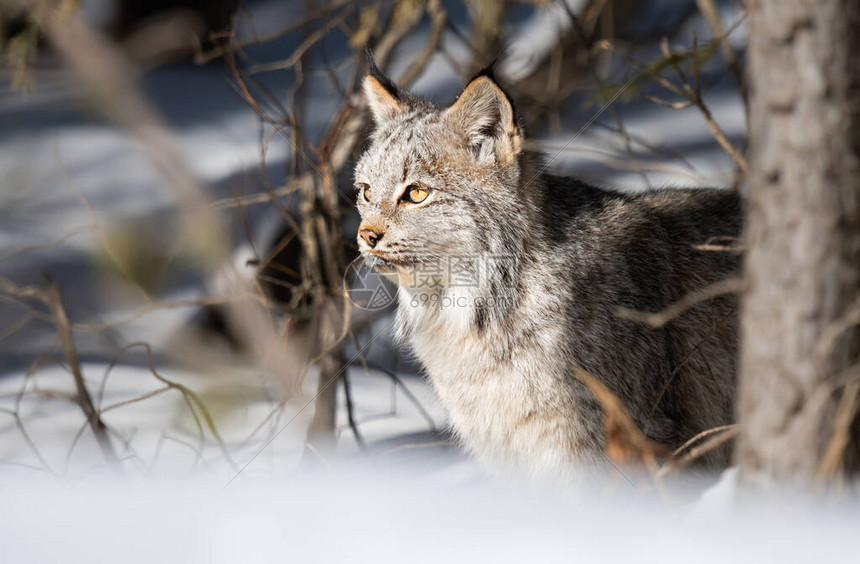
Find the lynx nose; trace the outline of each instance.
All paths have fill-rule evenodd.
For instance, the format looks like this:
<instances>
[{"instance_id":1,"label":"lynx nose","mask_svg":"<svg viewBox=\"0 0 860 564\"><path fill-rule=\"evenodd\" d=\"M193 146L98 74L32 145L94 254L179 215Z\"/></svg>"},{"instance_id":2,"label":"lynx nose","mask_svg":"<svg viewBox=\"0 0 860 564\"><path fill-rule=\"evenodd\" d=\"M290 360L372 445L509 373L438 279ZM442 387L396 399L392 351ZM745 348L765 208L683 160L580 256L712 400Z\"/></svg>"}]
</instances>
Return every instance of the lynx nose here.
<instances>
[{"instance_id":1,"label":"lynx nose","mask_svg":"<svg viewBox=\"0 0 860 564\"><path fill-rule=\"evenodd\" d=\"M359 230L359 234L362 238L371 248L375 248L375 247L384 234L373 229L368 228L364 228Z\"/></svg>"}]
</instances>

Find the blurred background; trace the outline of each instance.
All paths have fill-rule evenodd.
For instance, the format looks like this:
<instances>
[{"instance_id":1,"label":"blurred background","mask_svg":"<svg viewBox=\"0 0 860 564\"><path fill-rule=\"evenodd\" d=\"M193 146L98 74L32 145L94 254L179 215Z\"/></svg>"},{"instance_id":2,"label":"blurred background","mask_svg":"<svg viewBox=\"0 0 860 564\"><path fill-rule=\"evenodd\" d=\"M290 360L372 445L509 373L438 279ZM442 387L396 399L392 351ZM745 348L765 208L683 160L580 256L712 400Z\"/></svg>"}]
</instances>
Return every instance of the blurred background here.
<instances>
[{"instance_id":1,"label":"blurred background","mask_svg":"<svg viewBox=\"0 0 860 564\"><path fill-rule=\"evenodd\" d=\"M746 12L735 0L396 1L139 0L7 1L0 3L0 444L0 482L38 474L72 479L115 475L194 477L218 486L259 483L348 459L399 475L426 476L460 486L488 479L459 452L445 429L445 416L408 352L392 341L389 289L354 265L357 223L351 172L370 126L359 87L367 68L364 49L372 48L377 64L400 85L441 104L449 104L476 71L494 62L497 76L514 97L534 147L543 151L552 170L625 191L665 185L742 189L746 132L744 75Z\"/></svg>"}]
</instances>

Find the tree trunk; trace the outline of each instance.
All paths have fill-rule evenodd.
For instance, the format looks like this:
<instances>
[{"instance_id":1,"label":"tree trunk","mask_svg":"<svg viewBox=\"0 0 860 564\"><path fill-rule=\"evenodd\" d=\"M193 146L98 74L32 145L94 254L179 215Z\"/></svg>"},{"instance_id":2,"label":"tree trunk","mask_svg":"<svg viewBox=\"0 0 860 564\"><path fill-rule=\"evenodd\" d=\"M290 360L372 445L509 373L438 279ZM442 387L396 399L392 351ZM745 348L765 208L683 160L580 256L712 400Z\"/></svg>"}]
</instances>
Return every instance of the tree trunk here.
<instances>
[{"instance_id":1,"label":"tree trunk","mask_svg":"<svg viewBox=\"0 0 860 564\"><path fill-rule=\"evenodd\" d=\"M336 380L339 376L339 366L336 365L334 355L328 353L319 361L319 380L317 394L315 401L315 410L313 419L308 429L307 442L323 454L329 454L334 450L336 443L336 396L337 384Z\"/></svg>"},{"instance_id":2,"label":"tree trunk","mask_svg":"<svg viewBox=\"0 0 860 564\"><path fill-rule=\"evenodd\" d=\"M746 482L806 482L816 477L832 477L858 469L857 397L860 306L860 171L858 160L860 145L860 98L857 93L860 82L860 3L854 0L749 0L750 28L749 57L750 114L750 189L747 225L746 287L743 298L741 371L738 412L741 430L736 459Z\"/></svg>"}]
</instances>

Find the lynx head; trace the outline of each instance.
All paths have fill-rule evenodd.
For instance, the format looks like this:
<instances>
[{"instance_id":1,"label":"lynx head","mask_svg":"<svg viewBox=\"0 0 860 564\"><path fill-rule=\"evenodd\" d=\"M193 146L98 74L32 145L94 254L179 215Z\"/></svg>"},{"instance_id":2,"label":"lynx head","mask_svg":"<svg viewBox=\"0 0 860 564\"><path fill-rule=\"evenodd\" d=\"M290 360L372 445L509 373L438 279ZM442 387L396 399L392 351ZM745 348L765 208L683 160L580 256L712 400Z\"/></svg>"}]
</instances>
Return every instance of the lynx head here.
<instances>
[{"instance_id":1,"label":"lynx head","mask_svg":"<svg viewBox=\"0 0 860 564\"><path fill-rule=\"evenodd\" d=\"M399 89L371 64L371 73L365 78L364 91L376 126L368 148L358 163L355 172L358 206L362 220L358 237L359 248L366 258L373 257L378 269L399 272L433 260L448 257L470 257L514 251L510 246L523 237L522 217L523 196L518 193L522 175L522 133L510 99L489 73L484 72L472 79L452 105L443 109Z\"/></svg>"}]
</instances>

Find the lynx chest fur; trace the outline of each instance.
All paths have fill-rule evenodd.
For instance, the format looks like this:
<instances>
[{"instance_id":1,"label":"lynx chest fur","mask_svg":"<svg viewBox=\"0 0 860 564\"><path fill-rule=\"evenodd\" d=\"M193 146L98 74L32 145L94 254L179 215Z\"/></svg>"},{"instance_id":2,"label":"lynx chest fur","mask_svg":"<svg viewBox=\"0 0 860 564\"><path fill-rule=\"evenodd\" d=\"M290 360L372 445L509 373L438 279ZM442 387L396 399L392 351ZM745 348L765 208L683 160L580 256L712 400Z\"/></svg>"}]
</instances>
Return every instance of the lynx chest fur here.
<instances>
[{"instance_id":1,"label":"lynx chest fur","mask_svg":"<svg viewBox=\"0 0 860 564\"><path fill-rule=\"evenodd\" d=\"M532 476L575 476L598 469L604 457L603 415L599 403L576 375L587 371L619 398L646 436L671 448L705 429L731 422L736 352L736 302L729 296L698 305L665 327L652 329L617 316L620 308L657 312L688 293L733 274L738 269L738 256L699 250L711 238L738 236L740 207L737 195L721 190L661 190L630 196L595 188L572 179L546 175L539 156L523 150L523 134L509 98L489 74L475 77L450 107L442 109L398 89L374 69L364 86L376 127L354 173L362 222L357 239L362 255L383 272L399 280L398 333L420 361L450 417L451 427L466 449L494 469ZM727 463L727 452L715 452L703 461L715 467Z\"/></svg>"},{"instance_id":2,"label":"lynx chest fur","mask_svg":"<svg viewBox=\"0 0 860 564\"><path fill-rule=\"evenodd\" d=\"M470 308L427 305L415 305L415 294L408 289L401 289L398 317L398 331L427 371L435 391L448 411L451 427L466 449L499 473L553 477L557 474L576 475L596 465L596 444L589 444L588 420L581 417L588 409L576 410L569 386L562 379L564 357L555 357L547 351L563 351L566 336L554 325L536 326L528 320L509 319L508 323L525 325L503 333L492 329L478 330L472 320L460 318ZM522 329L532 332L532 338L522 339Z\"/></svg>"}]
</instances>

